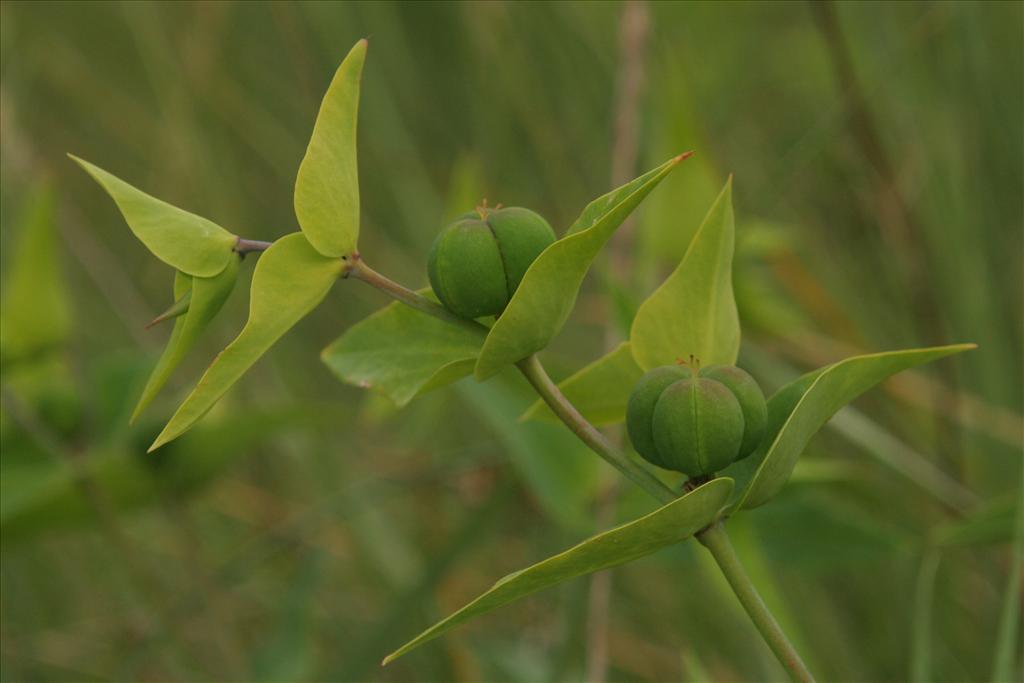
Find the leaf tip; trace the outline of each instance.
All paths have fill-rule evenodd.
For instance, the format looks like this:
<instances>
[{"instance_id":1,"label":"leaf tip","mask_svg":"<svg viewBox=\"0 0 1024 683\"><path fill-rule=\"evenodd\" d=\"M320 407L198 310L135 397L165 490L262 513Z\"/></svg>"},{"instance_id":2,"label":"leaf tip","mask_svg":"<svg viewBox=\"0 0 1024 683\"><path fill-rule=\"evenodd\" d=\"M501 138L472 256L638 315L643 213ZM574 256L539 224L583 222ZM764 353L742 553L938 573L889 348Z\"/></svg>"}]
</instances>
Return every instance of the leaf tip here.
<instances>
[{"instance_id":1,"label":"leaf tip","mask_svg":"<svg viewBox=\"0 0 1024 683\"><path fill-rule=\"evenodd\" d=\"M695 154L695 150L690 150L682 153L672 159L672 164L677 164L684 160L688 159Z\"/></svg>"}]
</instances>

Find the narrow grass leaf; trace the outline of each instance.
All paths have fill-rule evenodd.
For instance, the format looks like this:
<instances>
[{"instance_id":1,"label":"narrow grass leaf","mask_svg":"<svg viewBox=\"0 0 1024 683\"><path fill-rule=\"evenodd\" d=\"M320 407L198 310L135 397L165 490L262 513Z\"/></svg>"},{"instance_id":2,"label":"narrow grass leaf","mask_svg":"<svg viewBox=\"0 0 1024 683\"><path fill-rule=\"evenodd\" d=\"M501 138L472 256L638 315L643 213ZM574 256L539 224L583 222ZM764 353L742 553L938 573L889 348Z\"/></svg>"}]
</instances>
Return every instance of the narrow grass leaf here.
<instances>
[{"instance_id":1,"label":"narrow grass leaf","mask_svg":"<svg viewBox=\"0 0 1024 683\"><path fill-rule=\"evenodd\" d=\"M498 580L492 588L462 608L422 633L384 659L385 665L413 649L474 618L536 592L574 578L630 562L687 539L715 520L726 504L733 488L732 479L718 477L680 498L639 519L597 535L559 554Z\"/></svg>"},{"instance_id":2,"label":"narrow grass leaf","mask_svg":"<svg viewBox=\"0 0 1024 683\"><path fill-rule=\"evenodd\" d=\"M356 43L337 70L322 101L306 153L300 165L295 185L294 200L295 213L304 234L316 250L325 256L338 257L355 252L358 237L360 208L357 159L357 122L361 75L368 44L365 39Z\"/></svg>"},{"instance_id":3,"label":"narrow grass leaf","mask_svg":"<svg viewBox=\"0 0 1024 683\"><path fill-rule=\"evenodd\" d=\"M252 278L249 318L241 333L219 354L149 449L154 450L185 432L208 411L241 376L286 332L321 302L341 272L343 263L340 259L327 258L316 251L301 233L293 233L280 239L261 255Z\"/></svg>"},{"instance_id":4,"label":"narrow grass leaf","mask_svg":"<svg viewBox=\"0 0 1024 683\"><path fill-rule=\"evenodd\" d=\"M768 402L768 428L762 444L752 455L727 469L726 473L735 477L740 484L740 496L732 509L757 507L771 499L780 491L791 474L799 457L811 438L838 410L875 385L900 371L976 347L972 343L947 346L886 352L852 357L807 374L779 390Z\"/></svg>"},{"instance_id":5,"label":"narrow grass leaf","mask_svg":"<svg viewBox=\"0 0 1024 683\"><path fill-rule=\"evenodd\" d=\"M175 207L143 192L104 170L73 155L68 155L101 185L114 200L135 236L158 258L178 270L190 275L201 277L211 277L221 272L232 258L237 237L209 220Z\"/></svg>"},{"instance_id":6,"label":"narrow grass leaf","mask_svg":"<svg viewBox=\"0 0 1024 683\"><path fill-rule=\"evenodd\" d=\"M712 206L678 266L664 282L639 308L633 322L630 335L634 355L640 367L646 370L694 355L704 365L736 363L740 343L740 328L732 281L732 266L735 238L731 177Z\"/></svg>"},{"instance_id":7,"label":"narrow grass leaf","mask_svg":"<svg viewBox=\"0 0 1024 683\"><path fill-rule=\"evenodd\" d=\"M559 389L589 422L598 426L618 423L624 421L626 408L631 390L643 373L633 358L630 342L625 342L604 356L593 362L559 383ZM560 421L542 400L536 400L522 416L521 420L538 420L555 423Z\"/></svg>"},{"instance_id":8,"label":"narrow grass leaf","mask_svg":"<svg viewBox=\"0 0 1024 683\"><path fill-rule=\"evenodd\" d=\"M241 258L232 258L222 272L211 278L192 277L178 272L175 279L174 296L177 301L188 295L188 308L184 314L176 318L168 344L149 377L131 418L133 423L151 402L166 383L171 375L222 307L233 289L236 282Z\"/></svg>"},{"instance_id":9,"label":"narrow grass leaf","mask_svg":"<svg viewBox=\"0 0 1024 683\"><path fill-rule=\"evenodd\" d=\"M400 407L421 393L456 381L471 374L484 339L483 333L476 333L465 327L452 325L395 301L350 328L322 352L321 359L344 382L384 393Z\"/></svg>"},{"instance_id":10,"label":"narrow grass leaf","mask_svg":"<svg viewBox=\"0 0 1024 683\"><path fill-rule=\"evenodd\" d=\"M670 160L627 184L591 202L563 237L544 250L530 266L508 305L491 329L475 368L476 379L486 379L502 369L546 347L563 326L573 308L582 282L593 260L615 231L638 205L687 154L683 154Z\"/></svg>"}]
</instances>

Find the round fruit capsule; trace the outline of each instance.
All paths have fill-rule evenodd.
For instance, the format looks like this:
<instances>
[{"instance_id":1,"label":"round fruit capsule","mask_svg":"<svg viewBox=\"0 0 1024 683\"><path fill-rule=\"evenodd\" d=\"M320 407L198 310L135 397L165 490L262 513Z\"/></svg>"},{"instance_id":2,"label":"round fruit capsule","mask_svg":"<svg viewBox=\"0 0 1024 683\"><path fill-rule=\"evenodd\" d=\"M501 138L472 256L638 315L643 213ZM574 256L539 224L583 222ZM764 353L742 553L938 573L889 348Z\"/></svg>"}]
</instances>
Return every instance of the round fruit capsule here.
<instances>
[{"instance_id":1,"label":"round fruit capsule","mask_svg":"<svg viewBox=\"0 0 1024 683\"><path fill-rule=\"evenodd\" d=\"M482 206L474 213L467 214L442 230L435 240L428 257L428 275L433 291L444 306L461 317L474 318L500 314L508 303L529 266L544 249L556 240L549 224L535 212L519 207L491 209Z\"/></svg>"},{"instance_id":2,"label":"round fruit capsule","mask_svg":"<svg viewBox=\"0 0 1024 683\"><path fill-rule=\"evenodd\" d=\"M764 436L767 420L767 408L764 394L755 380L745 371L735 366L716 365L700 368L699 376L715 380L726 386L738 400L744 419L744 427L742 441L737 459L742 459L755 450Z\"/></svg>"},{"instance_id":3,"label":"round fruit capsule","mask_svg":"<svg viewBox=\"0 0 1024 683\"><path fill-rule=\"evenodd\" d=\"M631 394L627 405L626 418L628 435L636 451L645 459L658 466L668 468L668 464L663 462L658 452L653 433L653 418L655 407L661 395L670 385L691 376L690 370L679 365L670 365L655 368L647 372L636 384Z\"/></svg>"},{"instance_id":4,"label":"round fruit capsule","mask_svg":"<svg viewBox=\"0 0 1024 683\"><path fill-rule=\"evenodd\" d=\"M652 431L659 456L667 468L679 471L691 476L711 474L726 467L736 459L742 442L744 427L742 410L737 399L724 384L708 378L696 377L674 382L663 391L656 404L652 422Z\"/></svg>"}]
</instances>

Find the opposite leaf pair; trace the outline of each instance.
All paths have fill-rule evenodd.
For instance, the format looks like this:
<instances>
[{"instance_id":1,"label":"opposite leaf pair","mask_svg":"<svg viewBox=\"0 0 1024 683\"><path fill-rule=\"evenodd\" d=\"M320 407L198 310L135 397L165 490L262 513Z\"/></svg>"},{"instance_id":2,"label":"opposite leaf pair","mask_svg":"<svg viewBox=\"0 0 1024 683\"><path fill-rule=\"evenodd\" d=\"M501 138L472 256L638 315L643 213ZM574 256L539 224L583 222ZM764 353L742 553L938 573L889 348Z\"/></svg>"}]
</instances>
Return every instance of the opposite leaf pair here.
<instances>
[{"instance_id":1,"label":"opposite leaf pair","mask_svg":"<svg viewBox=\"0 0 1024 683\"><path fill-rule=\"evenodd\" d=\"M359 96L359 82L367 46L365 39L354 46L337 71L323 101L295 186L295 212L303 232L287 235L270 246L260 258L252 279L249 319L239 336L216 358L155 441L150 451L186 432L286 331L318 305L343 271L346 258L356 252L359 223L359 206L356 152L356 124ZM240 260L239 237L207 220L150 196L88 162L72 157L110 193L136 236L159 258L177 270L174 289L175 302L184 302L167 347L147 383L135 411L136 418L153 399L221 307L234 285Z\"/></svg>"}]
</instances>

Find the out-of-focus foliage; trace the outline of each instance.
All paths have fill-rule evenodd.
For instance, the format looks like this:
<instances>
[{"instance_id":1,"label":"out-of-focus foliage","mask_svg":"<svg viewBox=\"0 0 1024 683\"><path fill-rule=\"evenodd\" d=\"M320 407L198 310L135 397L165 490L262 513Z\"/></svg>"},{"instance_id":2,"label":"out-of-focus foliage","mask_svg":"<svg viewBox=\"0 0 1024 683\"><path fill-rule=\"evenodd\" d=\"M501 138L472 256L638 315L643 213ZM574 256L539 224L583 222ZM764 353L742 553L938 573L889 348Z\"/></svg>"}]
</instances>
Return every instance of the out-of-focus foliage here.
<instances>
[{"instance_id":1,"label":"out-of-focus foliage","mask_svg":"<svg viewBox=\"0 0 1024 683\"><path fill-rule=\"evenodd\" d=\"M4 3L0 8L0 221L3 353L0 476L0 678L13 680L174 678L192 680L581 680L587 652L587 581L576 581L483 618L380 670L381 656L486 589L492 578L531 564L606 527L594 509L613 477L559 426L515 421L533 400L521 381L502 374L481 385L470 379L421 395L400 411L385 398L340 384L316 357L325 345L387 301L361 283L346 281L274 348L193 431L152 455L143 451L213 357L245 325L247 298L234 295L145 414L130 426L132 407L171 329L142 326L167 305L170 270L137 242L108 198L64 156L69 151L249 239L274 239L297 229L291 192L324 91L351 44L371 36L359 107L360 251L372 266L411 287L424 286L426 251L439 227L480 199L532 207L558 226L570 225L582 205L611 188L621 76L619 3ZM791 482L772 503L733 520L734 543L770 606L822 680L980 680L1020 671L1020 649L996 657L1001 623L1018 624L1011 548L1020 501L1022 424L1022 243L1024 12L1018 3L925 4L651 3L630 178L682 150L695 149L609 242L628 267L618 272L599 257L584 284L572 319L544 357L556 378L567 377L624 341L635 309L674 268L726 178L733 172L737 255L732 279L744 332L740 360L770 391L815 367L868 351L976 340L979 350L893 379L836 417L811 443ZM610 680L764 680L781 675L708 558L693 544L660 552L614 572L607 650ZM651 512L652 504L624 485L613 523ZM245 259L238 277L250 279L255 258Z\"/></svg>"}]
</instances>

